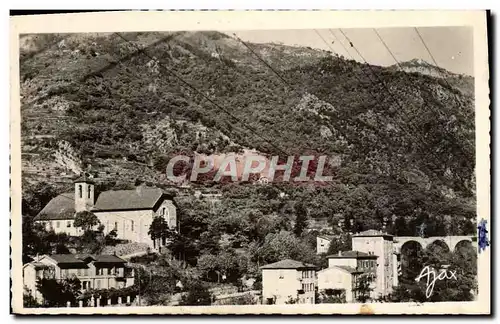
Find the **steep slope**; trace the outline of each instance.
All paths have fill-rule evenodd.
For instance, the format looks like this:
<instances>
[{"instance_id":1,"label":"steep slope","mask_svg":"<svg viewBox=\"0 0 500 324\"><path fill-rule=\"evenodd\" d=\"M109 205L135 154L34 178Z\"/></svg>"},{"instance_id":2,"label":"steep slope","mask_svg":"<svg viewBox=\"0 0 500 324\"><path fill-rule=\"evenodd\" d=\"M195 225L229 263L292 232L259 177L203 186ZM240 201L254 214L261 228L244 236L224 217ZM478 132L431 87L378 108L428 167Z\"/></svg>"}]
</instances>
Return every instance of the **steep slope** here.
<instances>
[{"instance_id":1,"label":"steep slope","mask_svg":"<svg viewBox=\"0 0 500 324\"><path fill-rule=\"evenodd\" d=\"M58 35L32 40L25 36L21 60L23 179L32 185L42 181L69 183L70 178L81 170L92 170L102 180L132 183L138 178L160 184L166 184L164 168L169 158L179 152L213 154L252 149L268 154L289 155L331 155L341 161L341 168L335 168L335 190L339 189L338 204L359 204L354 197L344 199L340 192L348 196L353 187L369 212L383 196L399 197L394 190L418 197L412 204L427 204L426 209L433 210L437 204L455 207L470 216L470 210L462 206L474 204L474 97L437 77L362 64L330 55L325 51L271 44L248 44L279 73L283 80L255 58L240 42L224 34L214 32L132 33L123 35L129 42L114 34ZM398 212L412 212L412 207L405 207ZM385 201L386 207L397 202ZM136 53L141 48L147 55Z\"/></svg>"}]
</instances>

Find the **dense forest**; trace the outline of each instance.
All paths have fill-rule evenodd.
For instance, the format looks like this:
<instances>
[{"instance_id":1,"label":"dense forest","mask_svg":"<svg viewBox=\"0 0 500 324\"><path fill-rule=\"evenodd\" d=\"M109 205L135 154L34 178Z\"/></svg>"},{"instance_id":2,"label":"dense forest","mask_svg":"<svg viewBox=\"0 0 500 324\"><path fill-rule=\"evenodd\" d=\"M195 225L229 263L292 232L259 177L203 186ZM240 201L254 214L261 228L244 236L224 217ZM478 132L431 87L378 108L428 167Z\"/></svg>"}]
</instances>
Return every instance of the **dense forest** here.
<instances>
[{"instance_id":1,"label":"dense forest","mask_svg":"<svg viewBox=\"0 0 500 324\"><path fill-rule=\"evenodd\" d=\"M22 35L20 56L23 174L23 229L27 234L37 230L29 222L53 196L72 189L71 179L82 171L92 173L98 185L97 191L131 187L143 181L175 192L182 226L180 235L169 249L185 262L208 270L218 260L228 260L224 266L234 272L231 278L239 278L243 272L257 275L256 266L288 257L319 264L324 261L314 254L316 232L342 233L382 228L394 235L418 235L418 225L426 224L425 235L467 235L475 233L475 156L473 78L448 72L442 77L359 63L327 51L273 44L247 44L256 55L237 39L219 32L148 33L47 35ZM341 162L328 168L334 179L329 185L276 183L258 185L254 183L206 182L190 183L190 189L208 189L223 193L216 205L185 194L165 177L166 163L176 154L219 154L255 150L265 155L327 155ZM315 220L326 219L328 226L307 232ZM27 250L42 242L24 242Z\"/></svg>"}]
</instances>

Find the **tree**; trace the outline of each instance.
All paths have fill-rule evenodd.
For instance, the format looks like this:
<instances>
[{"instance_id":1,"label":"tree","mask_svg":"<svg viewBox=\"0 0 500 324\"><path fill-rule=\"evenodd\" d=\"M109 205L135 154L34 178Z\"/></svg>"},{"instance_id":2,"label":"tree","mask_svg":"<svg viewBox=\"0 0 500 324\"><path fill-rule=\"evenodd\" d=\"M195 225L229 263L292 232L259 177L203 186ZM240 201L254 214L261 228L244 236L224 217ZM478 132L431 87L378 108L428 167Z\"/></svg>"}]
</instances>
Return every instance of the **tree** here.
<instances>
[{"instance_id":1,"label":"tree","mask_svg":"<svg viewBox=\"0 0 500 324\"><path fill-rule=\"evenodd\" d=\"M38 307L40 306L38 302L35 298L32 293L30 289L25 288L23 294L23 306L26 308L31 308Z\"/></svg>"},{"instance_id":2,"label":"tree","mask_svg":"<svg viewBox=\"0 0 500 324\"><path fill-rule=\"evenodd\" d=\"M65 307L68 301L75 305L76 301L76 297L80 294L81 284L80 279L76 278L70 278L59 281L55 279L42 278L37 280L36 286L38 291L42 294L44 300L43 305L46 307Z\"/></svg>"},{"instance_id":3,"label":"tree","mask_svg":"<svg viewBox=\"0 0 500 324\"><path fill-rule=\"evenodd\" d=\"M271 233L266 236L262 244L254 243L249 248L252 259L259 264L273 263L285 259L291 259L308 263L315 263L318 261L318 257L313 249L301 240L291 233L286 231L281 231L277 233Z\"/></svg>"},{"instance_id":4,"label":"tree","mask_svg":"<svg viewBox=\"0 0 500 324\"><path fill-rule=\"evenodd\" d=\"M193 280L189 285L188 290L186 295L183 295L179 304L182 306L211 305L212 300L212 295L206 286L201 281Z\"/></svg>"},{"instance_id":5,"label":"tree","mask_svg":"<svg viewBox=\"0 0 500 324\"><path fill-rule=\"evenodd\" d=\"M245 269L239 259L237 254L232 250L222 251L216 255L210 254L203 254L198 260L197 267L203 274L207 278L211 281L215 281L220 282L222 278L226 278L225 280L233 283L237 283Z\"/></svg>"},{"instance_id":6,"label":"tree","mask_svg":"<svg viewBox=\"0 0 500 324\"><path fill-rule=\"evenodd\" d=\"M82 211L75 214L74 226L82 228L84 232L92 230L94 227L100 224L100 222L96 215L94 213L87 211Z\"/></svg>"},{"instance_id":7,"label":"tree","mask_svg":"<svg viewBox=\"0 0 500 324\"><path fill-rule=\"evenodd\" d=\"M369 274L362 274L357 277L357 278L355 282L355 286L353 290L354 295L358 301L364 303L369 299L370 299L370 293L374 290L371 286L373 279Z\"/></svg>"},{"instance_id":8,"label":"tree","mask_svg":"<svg viewBox=\"0 0 500 324\"><path fill-rule=\"evenodd\" d=\"M296 217L296 219L293 232L294 232L295 236L300 237L302 234L304 229L307 228L307 211L303 204L301 203L297 203L294 208Z\"/></svg>"},{"instance_id":9,"label":"tree","mask_svg":"<svg viewBox=\"0 0 500 324\"><path fill-rule=\"evenodd\" d=\"M149 229L148 233L153 241L154 247L155 249L157 244L159 248L160 246L160 242L161 240L161 245L165 245L166 243L166 239L171 236L172 236L173 233L169 230L168 224L164 218L162 217L155 217L152 222Z\"/></svg>"},{"instance_id":10,"label":"tree","mask_svg":"<svg viewBox=\"0 0 500 324\"><path fill-rule=\"evenodd\" d=\"M110 245L112 246L116 245L117 231L114 229L108 233L105 237L105 243L106 245Z\"/></svg>"},{"instance_id":11,"label":"tree","mask_svg":"<svg viewBox=\"0 0 500 324\"><path fill-rule=\"evenodd\" d=\"M333 238L329 246L328 250L327 255L331 255L339 253L337 252L350 251L352 248L352 240L351 235L347 234L343 234L341 235Z\"/></svg>"}]
</instances>

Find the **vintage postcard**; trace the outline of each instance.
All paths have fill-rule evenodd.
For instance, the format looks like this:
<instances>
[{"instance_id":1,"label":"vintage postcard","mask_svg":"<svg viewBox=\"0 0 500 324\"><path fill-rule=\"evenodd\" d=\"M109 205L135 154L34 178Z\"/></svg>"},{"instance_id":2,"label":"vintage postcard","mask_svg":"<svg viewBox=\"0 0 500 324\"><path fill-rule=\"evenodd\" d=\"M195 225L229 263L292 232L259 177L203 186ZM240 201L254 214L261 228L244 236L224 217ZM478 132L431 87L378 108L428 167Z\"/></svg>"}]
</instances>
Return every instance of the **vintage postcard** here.
<instances>
[{"instance_id":1,"label":"vintage postcard","mask_svg":"<svg viewBox=\"0 0 500 324\"><path fill-rule=\"evenodd\" d=\"M288 11L278 12L166 11L44 15L11 18L11 184L12 310L19 314L490 314L490 162L487 13L483 11Z\"/></svg>"}]
</instances>

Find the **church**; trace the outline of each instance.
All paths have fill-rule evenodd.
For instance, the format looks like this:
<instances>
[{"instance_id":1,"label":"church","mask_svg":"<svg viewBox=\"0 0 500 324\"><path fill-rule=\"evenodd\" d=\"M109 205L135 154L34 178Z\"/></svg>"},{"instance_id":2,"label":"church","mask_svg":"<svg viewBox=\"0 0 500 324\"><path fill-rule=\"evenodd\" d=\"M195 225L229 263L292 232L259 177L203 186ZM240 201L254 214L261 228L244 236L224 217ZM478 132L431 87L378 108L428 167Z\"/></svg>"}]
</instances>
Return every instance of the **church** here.
<instances>
[{"instance_id":1,"label":"church","mask_svg":"<svg viewBox=\"0 0 500 324\"><path fill-rule=\"evenodd\" d=\"M71 236L78 236L84 233L82 229L74 226L75 214L82 211L88 211L94 213L104 227L104 235L116 229L117 239L128 240L132 242L145 243L153 247L153 242L148 232L154 217L163 217L170 229L178 229L178 223L175 204L172 197L159 188L139 186L131 190L111 190L102 192L95 200L94 181L85 174L74 181L74 192L63 193L51 200L40 212L35 218L35 222L44 224L47 230L53 229L55 233L65 233Z\"/></svg>"}]
</instances>

